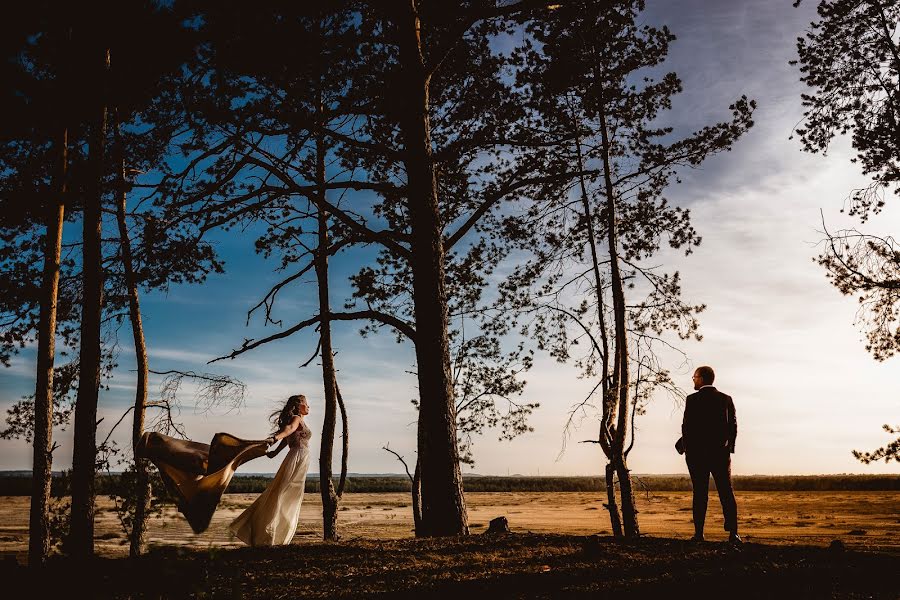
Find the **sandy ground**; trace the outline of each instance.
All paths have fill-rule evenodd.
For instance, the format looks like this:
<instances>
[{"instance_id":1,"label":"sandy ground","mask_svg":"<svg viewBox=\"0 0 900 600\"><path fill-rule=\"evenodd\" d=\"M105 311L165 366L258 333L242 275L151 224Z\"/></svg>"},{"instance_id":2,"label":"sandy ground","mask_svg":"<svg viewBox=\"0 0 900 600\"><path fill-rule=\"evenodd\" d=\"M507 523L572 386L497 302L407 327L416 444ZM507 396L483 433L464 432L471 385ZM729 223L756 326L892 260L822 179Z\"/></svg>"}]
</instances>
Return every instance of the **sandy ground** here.
<instances>
[{"instance_id":1,"label":"sandy ground","mask_svg":"<svg viewBox=\"0 0 900 600\"><path fill-rule=\"evenodd\" d=\"M737 494L741 532L746 541L780 545L826 545L840 538L849 549L886 551L900 554L900 492L741 492ZM610 533L608 517L597 493L568 492L562 493L467 493L471 533L483 532L492 518L506 515L514 532L584 535ZM346 494L339 517L339 530L344 541L412 538L412 521L409 495L397 493ZM197 549L242 546L227 530L227 524L254 500L255 494L229 494L224 497L208 531L195 536L183 518L172 506L166 507L162 518L152 519L147 538L150 547L176 546ZM662 492L641 496L637 507L643 535L671 538L688 538L692 533L690 492ZM0 555L15 555L21 562L27 554L29 497L0 497ZM127 554L127 546L111 501L103 496L99 500L95 532L97 553L112 558ZM321 498L316 494L307 494L302 508L300 523L293 544L307 544L321 539ZM707 516L706 539L721 542L728 536L722 529L722 513L713 491Z\"/></svg>"}]
</instances>

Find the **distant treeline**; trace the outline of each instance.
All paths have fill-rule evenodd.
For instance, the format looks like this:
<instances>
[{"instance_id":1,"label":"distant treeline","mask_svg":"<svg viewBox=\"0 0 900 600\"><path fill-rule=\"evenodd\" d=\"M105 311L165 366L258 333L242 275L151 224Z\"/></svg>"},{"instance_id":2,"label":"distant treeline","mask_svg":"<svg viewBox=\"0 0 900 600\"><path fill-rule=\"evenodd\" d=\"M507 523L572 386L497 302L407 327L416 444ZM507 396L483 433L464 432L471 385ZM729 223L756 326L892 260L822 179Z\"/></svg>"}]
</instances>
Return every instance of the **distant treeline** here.
<instances>
[{"instance_id":1,"label":"distant treeline","mask_svg":"<svg viewBox=\"0 0 900 600\"><path fill-rule=\"evenodd\" d=\"M900 491L900 475L754 476L735 476L733 479L735 490L742 491ZM606 489L603 479L598 477L468 476L463 478L466 492L600 492ZM407 477L389 476L352 476L347 479L346 492L364 493L409 492L412 485ZM688 475L637 475L635 483L636 490L643 492L690 491L691 485ZM31 494L31 477L26 475L0 473L0 496L26 496ZM227 493L261 493L272 477L263 475L236 475L228 488ZM114 494L118 488L118 474L98 476L96 492L100 495ZM54 477L52 494L65 495L66 481L60 477ZM306 493L319 493L319 478L314 475L306 480ZM161 482L156 474L153 490L161 490Z\"/></svg>"}]
</instances>

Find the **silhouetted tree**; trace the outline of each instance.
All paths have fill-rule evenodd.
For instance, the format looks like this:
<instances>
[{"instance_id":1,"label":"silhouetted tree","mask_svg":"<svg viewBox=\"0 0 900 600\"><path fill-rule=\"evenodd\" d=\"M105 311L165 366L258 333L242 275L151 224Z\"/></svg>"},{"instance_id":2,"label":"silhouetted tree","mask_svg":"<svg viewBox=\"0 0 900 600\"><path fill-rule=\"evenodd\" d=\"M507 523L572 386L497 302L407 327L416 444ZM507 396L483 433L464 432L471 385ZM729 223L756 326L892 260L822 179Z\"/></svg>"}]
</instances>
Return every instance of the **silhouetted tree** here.
<instances>
[{"instance_id":1,"label":"silhouetted tree","mask_svg":"<svg viewBox=\"0 0 900 600\"><path fill-rule=\"evenodd\" d=\"M450 285L456 285L449 273L453 249L471 231L492 221L501 202L531 183L538 175L506 142L506 132L519 116L515 95L504 78L506 62L489 45L501 33L512 31L513 23L505 18L515 15L544 18L548 4L522 1L498 8L493 2L468 2L453 6L438 3L412 2L386 5L372 3L363 13L363 23L379 43L379 52L368 55L370 68L375 77L364 80L364 97L372 99L377 117L364 123L363 136L376 142L375 152L381 160L367 169L371 178L385 185L401 180L403 186L379 190L382 201L376 210L390 223L394 239L380 256L381 266L400 274L389 282L410 300L416 331L416 370L419 390L418 461L421 474L422 519L417 536L457 535L469 532L462 488L450 337ZM472 239L457 264L465 264L466 256L483 258L478 267L487 269L504 247ZM366 301L386 283L376 270L361 272L355 283Z\"/></svg>"},{"instance_id":2,"label":"silhouetted tree","mask_svg":"<svg viewBox=\"0 0 900 600\"><path fill-rule=\"evenodd\" d=\"M111 66L109 92L115 118L112 133L111 171L115 174L109 186L114 202L118 235L118 254L121 279L115 286L123 291L117 302L127 306L135 352L137 378L132 426L132 449L139 441L144 431L148 392L149 368L139 297L139 286L165 287L170 280L202 281L208 271L217 267L207 246L180 239L177 230L159 231L149 241L138 238L139 247L134 248L128 221L157 220L153 212L129 215L127 198L135 175L151 169L165 158L178 125L184 123L185 110L170 106L167 111L151 113L150 109L180 80L182 65L191 58L196 40L189 29L182 24L179 10L149 2L116 7L113 20L143 23L138 33L125 28L112 30L109 37L117 61ZM134 458L134 512L129 533L130 555L137 556L142 552L147 513L151 499L150 462ZM153 248L160 236L166 240L165 248ZM146 234L152 229L145 226L142 233ZM177 251L165 256L165 250Z\"/></svg>"},{"instance_id":3,"label":"silhouetted tree","mask_svg":"<svg viewBox=\"0 0 900 600\"><path fill-rule=\"evenodd\" d=\"M358 46L351 13L341 3L309 3L292 7L273 2L266 10L214 3L199 6L205 43L194 69L210 73L209 81L192 87L199 103L190 147L199 149L188 168L213 156L204 149L214 147L216 160L203 164L212 181L186 181L184 170L170 170L160 188L171 218L193 223L200 233L254 223L266 227L256 238L255 250L267 257L281 254L280 271L291 268L292 272L272 287L248 314L248 319L261 308L265 326L282 324L272 316L278 294L312 270L316 276L319 303L316 316L285 335L313 326L319 331L316 350L304 366L321 356L324 393L324 422L321 438L320 477L323 506L323 532L325 539L337 539L337 515L346 477L349 443L346 409L337 384L332 337L332 321L356 317L332 312L327 259L355 241L327 209L329 190L339 189L326 167L335 161L335 136L327 133L342 126L347 63L354 59ZM340 410L343 431L340 480L336 489L332 480L333 449L337 417ZM248 340L242 351L259 346ZM259 343L285 337L278 334ZM181 190L188 190L185 202Z\"/></svg>"},{"instance_id":4,"label":"silhouetted tree","mask_svg":"<svg viewBox=\"0 0 900 600\"><path fill-rule=\"evenodd\" d=\"M302 196L327 213L351 235L354 242L380 244L384 250L380 259L399 272L413 311L408 318L366 306L364 310L329 313L330 320L366 319L390 327L413 340L422 334L428 343L416 344L420 400L419 456L422 476L423 520L419 535L459 534L467 531L459 465L448 330L447 252L479 223L484 223L503 198L523 187L532 173L520 164L516 170L503 155L503 130L510 119L497 117L510 108L501 75L502 63L491 50L489 41L504 28L497 17L526 9L543 10L543 4L531 2L502 10L487 2L466 3L461 12L434 4L412 6L351 3L355 26L367 51L353 56L351 75L331 115L344 115L340 122L331 121L324 133L337 147L343 170L326 184L326 190L352 190L374 192L375 201L350 210L337 205L310 178L261 141L266 137L241 138L241 126L191 145L196 152L187 169L168 175L167 197L184 196L178 208L207 215L204 227L236 222L272 205L277 200ZM214 121L216 115L227 114L234 124L244 124L265 103L277 97L280 111L261 135L285 134L289 149L298 147L313 128L310 108L299 110L281 94L244 96L240 86L263 89L285 71L282 62L268 60L245 71L246 77L239 81L222 76L221 62L228 57L212 53L210 83L222 96L211 102L205 118ZM229 357L320 323L320 314L265 338L247 341ZM252 49L267 56L291 56L273 39L273 52L261 52L268 42ZM354 283L363 288L358 297L367 301L369 271L363 271ZM202 177L192 182L186 174L207 165ZM473 257L491 247L472 243L469 252ZM439 127L431 128L431 116L440 116ZM442 175L435 180L435 164L441 164ZM246 187L253 176L262 184Z\"/></svg>"},{"instance_id":5,"label":"silhouetted tree","mask_svg":"<svg viewBox=\"0 0 900 600\"><path fill-rule=\"evenodd\" d=\"M818 21L812 22L805 35L797 40L798 58L790 63L799 66L801 80L813 90L800 96L805 110L802 125L795 130L807 152L826 152L835 136L849 134L856 154L854 162L860 165L863 173L872 177L872 184L865 188L851 191L848 212L864 221L883 207L885 191L900 196L900 65L900 3L896 0L821 0L817 7Z\"/></svg>"},{"instance_id":6,"label":"silhouetted tree","mask_svg":"<svg viewBox=\"0 0 900 600\"><path fill-rule=\"evenodd\" d=\"M532 38L520 54L520 83L530 96L532 126L522 144L542 145L543 171L566 176L532 192L533 204L523 216L506 224L515 240L535 257L519 265L504 287L504 301L535 319L527 326L542 347L559 360L568 360L578 340L588 339L588 351L576 362L585 376L598 378L597 385L572 413L580 413L597 393L601 401L599 443L606 456L607 505L614 534L636 537L639 532L627 456L634 443L634 417L655 387L679 394L653 348L670 345L660 337L668 330L682 338L699 337L696 316L703 308L682 301L679 273L667 274L645 264L666 240L669 246L690 253L700 240L690 223L688 210L671 206L662 194L682 168L698 165L711 155L728 149L750 126L754 104L741 97L731 108L733 120L712 125L680 138L661 121L682 84L673 72L657 81L646 72L664 61L673 35L666 29L637 23L644 2L627 0L613 3L572 2L554 11L550 19L532 22L526 30ZM627 303L626 289L647 293L642 301ZM621 489L621 518L613 487L616 475Z\"/></svg>"},{"instance_id":7,"label":"silhouetted tree","mask_svg":"<svg viewBox=\"0 0 900 600\"><path fill-rule=\"evenodd\" d=\"M40 178L48 179L38 163L44 148L53 148L44 132L64 120L74 167L67 181L69 215L85 207L91 208L83 221L92 233L101 222L105 204L125 189L124 182L113 177L109 153L98 156L97 149L109 143L94 115L100 113L104 94L119 114L131 119L156 91L161 76L184 60L186 48L177 34L183 26L152 2L59 11L54 2L19 9L32 17L14 20L28 34L18 52L17 98L29 98L27 113L4 115L17 122L10 142L4 146L4 203L13 210L6 214L22 214L36 197ZM115 276L116 250L110 253L94 234L87 261L73 255L65 258L60 297L62 334L69 347L73 342L94 346L72 326L76 312L89 310L81 300L105 298L105 313L92 314L80 325L96 330L99 341L99 324L114 322L119 307L128 304L126 286ZM93 545L92 537L86 535L85 516L93 502L88 480L92 480L96 457L96 396L81 375L82 362L92 371L90 352L78 354L76 366L67 365L61 370L66 376L56 388L54 403L65 409L51 418L61 426L69 420L68 409L62 403L70 384L77 384L84 398L83 412L94 413L78 420L74 540L92 539L74 546L78 553ZM12 316L3 323L3 356L15 344L24 344L36 327L34 308L40 303L31 291L37 257L30 228L4 225L4 240L11 242L4 270L16 284L4 291L3 312ZM165 286L169 281L201 279L205 273L202 263L209 258L207 246L181 243L186 251L157 228L157 240L142 241L135 254L145 285ZM120 168L126 153L132 165L158 161L172 128L149 128L146 121L135 125L141 141L126 150L116 144ZM38 438L44 427L30 397L14 406L7 418L9 436L35 433L36 449L44 444ZM62 83L73 89L71 81L90 93L66 94L64 110L48 101L49 91L59 90ZM123 65L111 73L92 62L107 51L116 52ZM141 33L128 32L116 25L122 22L142 22ZM80 266L90 285L86 289L71 274ZM91 134L89 146L94 156L86 162L83 159L85 134ZM113 365L106 350L99 360L108 376ZM91 294L98 272L105 279L102 292ZM141 232L146 239L155 228L145 226ZM78 249L78 244L68 244L67 252Z\"/></svg>"},{"instance_id":8,"label":"silhouetted tree","mask_svg":"<svg viewBox=\"0 0 900 600\"><path fill-rule=\"evenodd\" d=\"M94 542L94 504L95 490L97 407L100 389L101 321L104 282L102 259L102 220L103 182L105 174L107 119L106 77L110 61L110 48L92 36L97 34L85 29L79 29L76 36L90 39L85 81L95 103L94 115L89 124L88 178L83 201L82 228L82 311L80 335L79 384L74 416L74 439L72 477L72 506L68 550L75 559L93 556Z\"/></svg>"},{"instance_id":9,"label":"silhouetted tree","mask_svg":"<svg viewBox=\"0 0 900 600\"><path fill-rule=\"evenodd\" d=\"M3 438L24 437L33 443L32 491L29 532L29 566L42 566L50 549L49 505L53 449L52 428L67 421L68 409L58 410L73 381L70 376L54 379L59 291L62 257L62 236L68 180L69 103L66 97L72 90L67 78L70 29L65 11L54 20L38 5L18 6L9 14L3 29L3 81L8 82L3 91L3 136L0 157L3 172L0 211L3 216L0 225L0 265L7 276L0 297L0 361L8 366L10 355L37 331L37 374L35 395L16 404L9 411L7 420L10 427L0 433ZM37 45L32 36L42 27L54 50L45 55L36 54ZM68 316L65 301L59 315L65 320ZM40 229L44 230L42 244L37 244ZM39 277L34 268L43 263L42 273ZM72 373L71 365L65 365L64 375ZM61 332L71 342L70 331Z\"/></svg>"},{"instance_id":10,"label":"silhouetted tree","mask_svg":"<svg viewBox=\"0 0 900 600\"><path fill-rule=\"evenodd\" d=\"M132 428L132 448L136 447L143 434L148 392L149 370L146 342L144 334L140 305L138 282L135 272L132 245L128 231L126 166L119 130L120 126L116 118L114 149L116 156L116 184L117 188L116 217L119 239L121 261L128 301L129 320L131 325L137 371L137 377ZM130 540L130 556L137 556L142 552L144 534L146 527L146 514L149 506L151 493L149 477L149 460L134 458L135 481L134 494L135 513L129 534Z\"/></svg>"},{"instance_id":11,"label":"silhouetted tree","mask_svg":"<svg viewBox=\"0 0 900 600\"><path fill-rule=\"evenodd\" d=\"M900 194L900 35L900 3L895 0L822 0L817 8L819 18L797 42L798 59L790 62L800 67L801 78L813 91L803 94L804 122L795 131L807 152L826 152L835 136L849 134L856 154L853 160L873 181L868 187L851 191L848 199L849 213L864 222L883 207L886 193ZM867 349L876 360L885 360L900 349L900 251L892 237L865 234L853 229L831 232L826 230L825 250L817 259L835 286L845 295L859 295L860 305L856 320L866 329Z\"/></svg>"},{"instance_id":12,"label":"silhouetted tree","mask_svg":"<svg viewBox=\"0 0 900 600\"><path fill-rule=\"evenodd\" d=\"M896 0L821 0L817 7L818 18L797 42L798 58L790 63L799 66L801 78L813 91L801 95L805 110L802 125L795 130L807 152L826 153L835 136L849 134L856 157L852 159L872 181L867 187L851 191L847 201L849 213L864 222L883 208L886 194L900 195L900 25L900 3ZM867 234L851 228L832 232L825 228L824 250L816 259L832 283L842 294L857 296L860 303L855 322L864 329L867 340L866 348L877 361L884 361L900 351L900 248L893 237ZM871 454L854 451L854 455L863 462L880 451ZM884 450L896 452L896 442Z\"/></svg>"},{"instance_id":13,"label":"silhouetted tree","mask_svg":"<svg viewBox=\"0 0 900 600\"><path fill-rule=\"evenodd\" d=\"M49 551L49 535L46 521L52 471L52 449L53 395L57 306L61 256L62 233L65 214L66 177L68 144L66 128L63 124L59 142L59 173L58 177L59 199L48 210L44 256L44 270L41 301L41 312L39 329L36 391L34 398L34 428L32 481L34 485L30 513L29 538L29 565L41 565Z\"/></svg>"}]
</instances>

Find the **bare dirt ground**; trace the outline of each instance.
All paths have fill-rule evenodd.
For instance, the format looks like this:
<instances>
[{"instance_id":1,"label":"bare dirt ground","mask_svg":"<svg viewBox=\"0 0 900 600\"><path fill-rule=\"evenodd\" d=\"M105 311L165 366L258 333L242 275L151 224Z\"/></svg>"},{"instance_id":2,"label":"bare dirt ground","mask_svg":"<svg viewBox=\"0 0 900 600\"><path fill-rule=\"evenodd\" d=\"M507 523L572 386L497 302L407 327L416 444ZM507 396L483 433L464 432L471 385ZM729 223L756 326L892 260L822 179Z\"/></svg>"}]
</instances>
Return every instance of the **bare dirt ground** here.
<instances>
[{"instance_id":1,"label":"bare dirt ground","mask_svg":"<svg viewBox=\"0 0 900 600\"><path fill-rule=\"evenodd\" d=\"M737 492L741 533L746 541L779 545L828 545L833 539L841 540L848 549L900 553L900 492ZM562 493L467 493L471 533L483 532L492 518L506 515L513 532L579 535L610 535L608 516L597 493L566 492ZM399 493L346 494L339 517L339 529L345 541L412 538L412 521L409 495ZM226 493L208 531L195 536L174 506L167 506L161 519L152 519L147 538L150 547L179 547L203 549L243 546L228 533L227 524L252 502L256 495ZM640 496L637 508L643 535L668 538L688 538L692 533L690 492L661 492ZM29 497L0 497L0 555L14 555L22 562L27 552ZM127 547L111 501L103 496L98 501L95 536L98 554L107 557L125 556ZM306 494L294 544L308 544L321 539L321 501L318 494ZM709 540L726 540L720 507L713 491L710 500L705 537Z\"/></svg>"},{"instance_id":2,"label":"bare dirt ground","mask_svg":"<svg viewBox=\"0 0 900 600\"><path fill-rule=\"evenodd\" d=\"M758 599L819 599L827 598L896 600L900 594L900 555L875 552L842 551L812 546L794 546L748 543L741 546L647 537L629 543L617 542L608 537L516 533L439 539L357 540L335 543L311 542L279 547L198 550L171 546L153 550L138 559L100 558L78 564L55 557L43 571L32 572L26 567L0 561L0 574L6 590L21 590L21 598L241 598L264 599L295 598L446 598L456 600L519 598L642 598L665 599L697 598Z\"/></svg>"}]
</instances>

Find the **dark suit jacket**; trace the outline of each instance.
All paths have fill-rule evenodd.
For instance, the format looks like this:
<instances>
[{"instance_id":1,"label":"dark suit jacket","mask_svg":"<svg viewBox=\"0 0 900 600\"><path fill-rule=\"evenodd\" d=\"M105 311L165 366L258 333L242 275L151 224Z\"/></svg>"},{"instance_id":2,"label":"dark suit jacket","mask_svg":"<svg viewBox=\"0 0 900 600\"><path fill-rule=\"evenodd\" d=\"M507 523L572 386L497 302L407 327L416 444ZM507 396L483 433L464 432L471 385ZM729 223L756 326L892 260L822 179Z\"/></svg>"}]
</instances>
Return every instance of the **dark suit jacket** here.
<instances>
[{"instance_id":1,"label":"dark suit jacket","mask_svg":"<svg viewBox=\"0 0 900 600\"><path fill-rule=\"evenodd\" d=\"M705 387L687 397L682 428L682 437L685 450L688 454L711 453L726 449L733 453L737 434L737 424L734 404L731 397L711 387Z\"/></svg>"}]
</instances>

